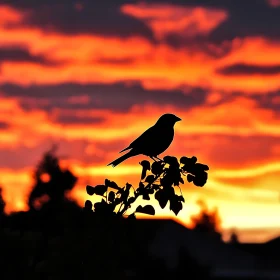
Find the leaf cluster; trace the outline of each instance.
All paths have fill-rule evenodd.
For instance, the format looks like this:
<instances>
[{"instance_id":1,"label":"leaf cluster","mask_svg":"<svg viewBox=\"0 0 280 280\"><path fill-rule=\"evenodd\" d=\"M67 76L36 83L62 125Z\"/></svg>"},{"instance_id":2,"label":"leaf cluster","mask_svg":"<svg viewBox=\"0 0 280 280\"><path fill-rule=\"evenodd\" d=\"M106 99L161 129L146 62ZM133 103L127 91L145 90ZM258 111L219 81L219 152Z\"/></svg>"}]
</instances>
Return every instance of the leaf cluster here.
<instances>
[{"instance_id":1,"label":"leaf cluster","mask_svg":"<svg viewBox=\"0 0 280 280\"><path fill-rule=\"evenodd\" d=\"M139 163L142 167L141 177L137 190L129 183L122 187L119 186L113 181L106 179L103 185L98 185L94 187L89 185L86 186L87 195L97 195L102 197L101 201L94 204L89 200L86 200L84 210L105 216L116 216L121 217L125 215L127 211L139 196L146 200L150 200L152 195L158 202L161 208L164 209L169 201L169 208L176 216L182 209L185 201L180 186L185 183L184 176L188 182L193 184L198 187L202 187L207 183L209 166L197 162L197 158L193 156L190 158L185 156L181 157L179 161L176 157L170 156L165 156L163 160L155 161L151 164L149 161L145 160ZM127 216L130 219L136 219L135 213L141 213L151 215L155 215L155 208L151 205L143 206L139 205L134 212ZM176 192L177 187L180 192L179 196Z\"/></svg>"}]
</instances>

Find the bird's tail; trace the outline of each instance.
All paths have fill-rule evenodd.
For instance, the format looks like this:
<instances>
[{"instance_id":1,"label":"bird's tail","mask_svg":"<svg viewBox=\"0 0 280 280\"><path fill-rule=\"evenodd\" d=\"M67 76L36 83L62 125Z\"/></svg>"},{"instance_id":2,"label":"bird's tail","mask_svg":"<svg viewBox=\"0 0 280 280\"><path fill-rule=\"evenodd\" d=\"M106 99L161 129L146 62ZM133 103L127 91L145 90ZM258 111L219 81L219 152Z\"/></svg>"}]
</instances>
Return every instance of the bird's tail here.
<instances>
[{"instance_id":1,"label":"bird's tail","mask_svg":"<svg viewBox=\"0 0 280 280\"><path fill-rule=\"evenodd\" d=\"M114 167L116 166L125 160L133 156L135 156L135 154L131 151L129 151L129 152L118 158L107 165L107 166L112 165Z\"/></svg>"}]
</instances>

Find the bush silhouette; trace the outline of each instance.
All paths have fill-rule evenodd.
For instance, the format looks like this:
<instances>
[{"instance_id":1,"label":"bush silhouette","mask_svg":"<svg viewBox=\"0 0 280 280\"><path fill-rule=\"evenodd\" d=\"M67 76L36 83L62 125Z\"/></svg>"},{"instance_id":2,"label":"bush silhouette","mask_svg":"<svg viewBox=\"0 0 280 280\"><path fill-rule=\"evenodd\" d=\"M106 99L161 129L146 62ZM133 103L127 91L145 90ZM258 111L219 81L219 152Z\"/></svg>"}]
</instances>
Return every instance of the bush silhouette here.
<instances>
[{"instance_id":1,"label":"bush silhouette","mask_svg":"<svg viewBox=\"0 0 280 280\"><path fill-rule=\"evenodd\" d=\"M233 229L231 232L228 242L228 243L233 244L238 244L239 242L239 238L237 233L236 230Z\"/></svg>"},{"instance_id":2,"label":"bush silhouette","mask_svg":"<svg viewBox=\"0 0 280 280\"><path fill-rule=\"evenodd\" d=\"M13 213L3 220L0 236L0 246L2 253L0 268L4 274L25 279L52 279L77 278L90 279L94 278L101 279L115 278L122 279L129 279L129 274L134 274L133 279L140 279L148 273L158 276L165 276L169 273L160 260L153 259L148 252L148 246L151 238L141 240L142 234L138 233L140 227L136 218L137 213L156 214L153 206L137 206L133 212L130 208L136 204L139 197L149 201L153 195L163 209L169 201L171 211L177 215L183 207L184 198L181 192L181 185L187 181L199 187L205 186L207 179L208 166L198 163L195 157L190 158L182 157L179 161L176 157L167 156L162 160L151 163L145 160L139 163L142 167L141 178L137 189L128 183L124 186L119 186L114 182L106 179L103 185L91 186L86 187L88 194L101 197L101 202L95 203L94 208L90 201L86 201L84 208L80 208L66 199L65 192L73 188L77 179L69 170L63 170L59 164L59 160L53 149L44 154L34 173L35 182L29 198L30 211L26 212ZM37 202L43 196L48 196L48 200L42 201L39 209Z\"/></svg>"},{"instance_id":3,"label":"bush silhouette","mask_svg":"<svg viewBox=\"0 0 280 280\"><path fill-rule=\"evenodd\" d=\"M144 213L150 215L155 215L155 208L151 205L144 206L136 204L139 197L149 201L153 195L163 210L169 201L169 208L176 216L181 210L185 201L180 186L186 181L193 184L198 187L202 187L206 184L208 176L206 171L210 169L208 166L197 162L197 157L181 157L179 161L176 157L167 156L160 160L152 162L144 160L139 163L142 167L142 171L138 188L134 188L131 184L127 183L123 186L119 186L116 182L106 179L103 185L90 186L86 185L86 191L88 195L95 195L101 197L101 201L93 204L90 200L86 201L84 206L85 222L84 227L94 224L94 235L99 234L98 244L110 241L111 243L110 248L107 252L106 262L108 266L114 265L116 273L123 278L123 271L130 270L135 262L139 263L139 258L135 249L135 244L139 243L141 238L137 232L137 226L136 213ZM128 255L130 262L120 263L114 258L115 252L119 252L126 260ZM168 272L162 266L162 276L167 275ZM149 261L148 256L143 253L143 261ZM128 213L132 206L137 206L132 213ZM155 266L157 262L154 262L149 265ZM142 273L136 272L140 275ZM98 245L95 252L99 247ZM144 247L148 244L143 245Z\"/></svg>"},{"instance_id":4,"label":"bush silhouette","mask_svg":"<svg viewBox=\"0 0 280 280\"><path fill-rule=\"evenodd\" d=\"M0 216L4 215L5 206L6 204L3 198L2 191L3 193L3 190L1 186L0 188Z\"/></svg>"},{"instance_id":5,"label":"bush silhouette","mask_svg":"<svg viewBox=\"0 0 280 280\"><path fill-rule=\"evenodd\" d=\"M93 212L97 215L109 217L123 217L140 196L145 200L150 200L150 196L153 195L162 209L166 207L167 203L170 202L170 209L176 216L181 210L185 201L181 190L180 185L184 183L184 175L188 182L193 184L198 187L202 187L206 184L208 176L207 172L209 168L208 166L197 162L197 158L193 156L190 158L184 156L178 161L177 157L169 156L165 156L163 160L155 161L151 164L149 161L145 160L139 163L142 167L141 179L137 190L129 183L122 187L118 186L116 182L105 179L105 183L102 185L91 186L87 185L86 190L89 195L97 195L102 197L101 202L96 202L93 207L92 203L89 199L85 202L84 211ZM151 205L144 206L139 205L134 212L126 216L130 219L136 219L135 213L144 213L150 215L155 215L155 208ZM176 194L176 186L180 190L180 195Z\"/></svg>"},{"instance_id":6,"label":"bush silhouette","mask_svg":"<svg viewBox=\"0 0 280 280\"><path fill-rule=\"evenodd\" d=\"M212 209L209 209L205 202L201 200L198 200L197 203L199 204L200 208L200 212L192 216L191 215L191 220L194 225L193 229L197 231L204 232L209 234L220 239L221 239L222 235L220 231L220 227L221 221L219 213L217 208Z\"/></svg>"},{"instance_id":7,"label":"bush silhouette","mask_svg":"<svg viewBox=\"0 0 280 280\"><path fill-rule=\"evenodd\" d=\"M57 205L64 203L66 191L69 191L73 189L77 181L77 177L68 169L64 170L60 166L58 157L56 155L56 147L54 147L46 152L36 168L34 174L35 183L29 196L28 204L31 210L37 210L41 208L45 203Z\"/></svg>"}]
</instances>

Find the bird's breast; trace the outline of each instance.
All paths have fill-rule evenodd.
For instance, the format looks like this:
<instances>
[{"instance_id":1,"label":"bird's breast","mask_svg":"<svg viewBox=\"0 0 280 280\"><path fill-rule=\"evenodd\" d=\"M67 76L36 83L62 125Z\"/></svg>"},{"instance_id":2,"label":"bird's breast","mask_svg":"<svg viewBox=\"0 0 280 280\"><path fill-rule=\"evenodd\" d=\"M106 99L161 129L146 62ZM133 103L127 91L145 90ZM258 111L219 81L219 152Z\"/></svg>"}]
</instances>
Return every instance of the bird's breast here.
<instances>
[{"instance_id":1,"label":"bird's breast","mask_svg":"<svg viewBox=\"0 0 280 280\"><path fill-rule=\"evenodd\" d=\"M171 128L165 127L161 127L156 129L154 136L150 139L149 143L150 144L146 146L149 147L145 152L147 153L143 153L149 156L157 156L162 153L169 147L173 140L174 136L174 131L173 127Z\"/></svg>"}]
</instances>

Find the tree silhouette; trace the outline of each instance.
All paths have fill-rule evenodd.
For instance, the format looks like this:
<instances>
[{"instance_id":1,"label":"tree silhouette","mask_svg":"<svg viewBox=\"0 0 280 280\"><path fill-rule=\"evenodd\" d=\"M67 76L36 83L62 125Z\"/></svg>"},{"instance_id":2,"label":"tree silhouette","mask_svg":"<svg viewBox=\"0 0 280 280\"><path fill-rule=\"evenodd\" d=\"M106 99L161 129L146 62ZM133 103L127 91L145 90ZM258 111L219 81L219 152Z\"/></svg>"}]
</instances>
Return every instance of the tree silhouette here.
<instances>
[{"instance_id":1,"label":"tree silhouette","mask_svg":"<svg viewBox=\"0 0 280 280\"><path fill-rule=\"evenodd\" d=\"M2 192L2 190L3 192L2 187L0 187L0 228L2 225L3 221L6 217L5 211L4 213L6 203L5 202L3 198Z\"/></svg>"},{"instance_id":2,"label":"tree silhouette","mask_svg":"<svg viewBox=\"0 0 280 280\"><path fill-rule=\"evenodd\" d=\"M0 216L3 216L4 214L5 205L6 205L5 201L4 201L2 193L3 191L2 187L0 187Z\"/></svg>"},{"instance_id":3,"label":"tree silhouette","mask_svg":"<svg viewBox=\"0 0 280 280\"><path fill-rule=\"evenodd\" d=\"M63 170L59 164L59 160L56 154L56 147L54 147L46 152L36 168L34 174L34 185L30 194L28 204L31 210L37 210L41 208L43 204L47 203L55 205L61 204L65 199L65 192L73 189L77 181L77 177L73 175L71 171L67 169Z\"/></svg>"},{"instance_id":4,"label":"tree silhouette","mask_svg":"<svg viewBox=\"0 0 280 280\"><path fill-rule=\"evenodd\" d=\"M235 230L232 230L231 235L230 233L230 237L228 243L235 244L239 243L239 239L237 234Z\"/></svg>"},{"instance_id":5,"label":"tree silhouette","mask_svg":"<svg viewBox=\"0 0 280 280\"><path fill-rule=\"evenodd\" d=\"M146 160L140 162L142 169L141 179L138 188L136 189L130 184L128 183L123 187L118 186L115 182L105 179L105 183L94 187L87 185L86 190L89 195L97 195L102 197L101 202L94 203L94 210L92 208L92 204L90 200L86 200L84 209L89 212L93 211L96 214L109 217L118 216L124 216L138 197L142 197L145 200L150 200L150 196L153 195L158 202L161 208L165 208L168 202L170 203L170 209L176 215L182 210L183 204L185 201L180 186L184 181L183 177L186 176L188 182L190 182L199 187L203 187L207 181L208 175L206 171L210 169L208 166L197 162L197 158L195 157L189 158L184 156L180 158L180 162L176 157L169 156L165 156L163 160L155 161L152 164ZM139 205L134 212L129 214L127 218L136 219L135 213L144 213L150 215L155 215L155 208L151 205L143 206ZM176 194L176 186L181 194ZM146 172L149 171L150 175Z\"/></svg>"},{"instance_id":6,"label":"tree silhouette","mask_svg":"<svg viewBox=\"0 0 280 280\"><path fill-rule=\"evenodd\" d=\"M199 213L192 216L191 215L191 220L194 225L193 229L201 232L205 232L220 239L221 239L222 235L221 236L220 227L219 229L221 222L217 207L212 210L210 210L204 201L200 200L196 203L198 203L200 207L200 211Z\"/></svg>"}]
</instances>

